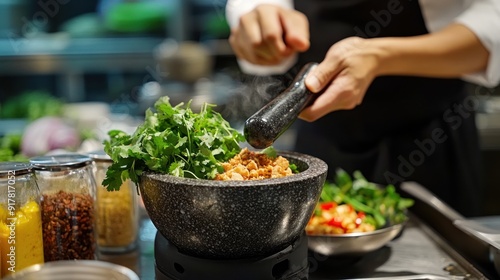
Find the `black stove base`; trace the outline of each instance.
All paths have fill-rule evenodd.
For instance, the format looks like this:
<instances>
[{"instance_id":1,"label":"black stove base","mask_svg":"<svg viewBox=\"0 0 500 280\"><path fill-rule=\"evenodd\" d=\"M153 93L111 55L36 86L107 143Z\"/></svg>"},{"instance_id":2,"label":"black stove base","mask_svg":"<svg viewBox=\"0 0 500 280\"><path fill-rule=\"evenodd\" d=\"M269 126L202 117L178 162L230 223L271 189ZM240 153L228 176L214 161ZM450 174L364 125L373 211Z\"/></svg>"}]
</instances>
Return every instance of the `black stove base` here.
<instances>
[{"instance_id":1,"label":"black stove base","mask_svg":"<svg viewBox=\"0 0 500 280\"><path fill-rule=\"evenodd\" d=\"M227 276L226 278L213 277L206 275L201 278L196 279L202 280L216 280L214 279L224 280L228 279L235 280L258 280L262 279L258 277L248 276L248 271L242 271L236 275L231 276ZM309 280L308 272L308 268L306 268L301 271L296 272L294 275L290 275L286 278L271 278L274 280ZM155 280L183 280L188 278L178 278L174 278L165 274L156 267L155 272ZM188 279L194 279L196 278L190 278Z\"/></svg>"},{"instance_id":2,"label":"black stove base","mask_svg":"<svg viewBox=\"0 0 500 280\"><path fill-rule=\"evenodd\" d=\"M257 259L231 260L215 260L199 258L180 253L175 246L170 243L158 232L155 240L156 280L236 280L309 280L309 270L307 240L305 235L283 250L270 256Z\"/></svg>"}]
</instances>

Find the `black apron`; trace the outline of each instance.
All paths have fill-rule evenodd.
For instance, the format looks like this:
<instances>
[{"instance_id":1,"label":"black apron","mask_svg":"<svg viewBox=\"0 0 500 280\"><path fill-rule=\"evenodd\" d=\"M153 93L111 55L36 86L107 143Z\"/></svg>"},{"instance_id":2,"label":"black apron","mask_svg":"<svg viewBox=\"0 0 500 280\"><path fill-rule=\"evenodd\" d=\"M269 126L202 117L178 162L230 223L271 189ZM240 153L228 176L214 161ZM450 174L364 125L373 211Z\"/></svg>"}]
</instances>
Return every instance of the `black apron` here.
<instances>
[{"instance_id":1,"label":"black apron","mask_svg":"<svg viewBox=\"0 0 500 280\"><path fill-rule=\"evenodd\" d=\"M325 159L329 166L329 179L333 178L337 168L341 168L351 173L359 169L369 180L382 184L392 183L398 186L403 181L417 181L465 216L476 216L480 214L482 193L480 152L474 114L475 100L467 95L464 84L461 80L395 76L377 77L368 90L361 105L352 110L336 111L312 123L299 121L295 125L298 131L295 150ZM298 69L307 62L321 62L330 46L341 39L352 36L368 37L411 36L428 33L423 19L418 1L376 0L306 0L294 2L296 9L306 14L310 22L311 48L299 57L299 62L294 69Z\"/></svg>"}]
</instances>

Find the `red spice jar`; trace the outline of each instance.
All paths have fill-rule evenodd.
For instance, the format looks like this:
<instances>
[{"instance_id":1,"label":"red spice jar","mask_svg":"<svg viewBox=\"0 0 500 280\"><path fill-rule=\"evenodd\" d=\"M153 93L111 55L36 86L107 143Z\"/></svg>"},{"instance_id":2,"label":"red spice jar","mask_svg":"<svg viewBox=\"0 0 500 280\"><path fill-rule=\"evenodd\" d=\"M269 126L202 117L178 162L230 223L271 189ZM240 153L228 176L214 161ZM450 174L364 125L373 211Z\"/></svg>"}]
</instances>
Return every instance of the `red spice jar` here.
<instances>
[{"instance_id":1,"label":"red spice jar","mask_svg":"<svg viewBox=\"0 0 500 280\"><path fill-rule=\"evenodd\" d=\"M30 162L34 170L41 195L42 225L45 262L64 260L84 259L89 260L97 258L96 224L96 185L92 170L92 160L87 156L75 154L45 156L31 158Z\"/></svg>"}]
</instances>

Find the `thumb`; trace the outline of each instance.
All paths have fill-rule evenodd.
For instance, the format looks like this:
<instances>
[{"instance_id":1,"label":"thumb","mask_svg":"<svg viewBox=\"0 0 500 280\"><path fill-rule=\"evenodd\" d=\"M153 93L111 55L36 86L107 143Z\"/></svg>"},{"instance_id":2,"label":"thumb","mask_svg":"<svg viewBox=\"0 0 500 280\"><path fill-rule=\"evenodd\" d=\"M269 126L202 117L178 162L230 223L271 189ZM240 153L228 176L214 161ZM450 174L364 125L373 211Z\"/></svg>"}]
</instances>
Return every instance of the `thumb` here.
<instances>
[{"instance_id":1,"label":"thumb","mask_svg":"<svg viewBox=\"0 0 500 280\"><path fill-rule=\"evenodd\" d=\"M306 87L312 92L317 93L327 86L331 81L339 72L337 63L330 60L325 60L313 69L311 71L307 76L305 82Z\"/></svg>"}]
</instances>

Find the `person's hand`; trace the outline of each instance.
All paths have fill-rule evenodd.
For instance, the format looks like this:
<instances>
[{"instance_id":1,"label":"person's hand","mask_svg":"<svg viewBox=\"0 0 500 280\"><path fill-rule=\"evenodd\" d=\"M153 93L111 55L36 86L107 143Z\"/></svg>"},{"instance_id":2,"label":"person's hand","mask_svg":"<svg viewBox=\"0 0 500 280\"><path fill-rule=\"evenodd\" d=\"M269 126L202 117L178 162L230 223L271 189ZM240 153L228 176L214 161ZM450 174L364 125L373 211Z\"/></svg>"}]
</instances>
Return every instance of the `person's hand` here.
<instances>
[{"instance_id":1,"label":"person's hand","mask_svg":"<svg viewBox=\"0 0 500 280\"><path fill-rule=\"evenodd\" d=\"M312 122L333 111L340 110L353 109L362 102L366 91L373 80L377 75L377 69L383 56L384 51L371 42L372 39L364 39L357 37L349 37L333 45L327 53L323 61L310 72L306 78L305 84L310 91L320 94L311 106L305 108L301 113L299 117L304 120Z\"/></svg>"},{"instance_id":2,"label":"person's hand","mask_svg":"<svg viewBox=\"0 0 500 280\"><path fill-rule=\"evenodd\" d=\"M254 64L265 65L276 65L297 52L303 52L309 48L309 26L308 21L305 15L295 10L284 8L278 6L265 4L258 6L250 12L242 16L237 27L232 29L229 41L237 57L248 61Z\"/></svg>"}]
</instances>

